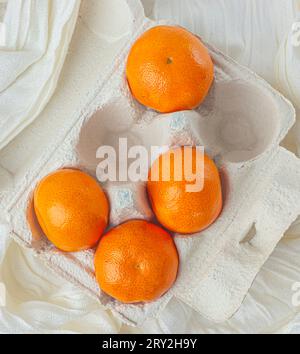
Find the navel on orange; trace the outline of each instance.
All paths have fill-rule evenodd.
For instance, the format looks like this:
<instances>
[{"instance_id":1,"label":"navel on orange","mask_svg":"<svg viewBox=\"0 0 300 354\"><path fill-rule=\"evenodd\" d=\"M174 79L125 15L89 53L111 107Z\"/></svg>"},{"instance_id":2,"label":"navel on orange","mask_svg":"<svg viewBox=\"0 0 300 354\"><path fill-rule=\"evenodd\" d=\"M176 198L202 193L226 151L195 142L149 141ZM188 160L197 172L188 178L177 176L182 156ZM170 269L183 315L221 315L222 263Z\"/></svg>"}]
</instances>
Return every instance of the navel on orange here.
<instances>
[{"instance_id":1,"label":"navel on orange","mask_svg":"<svg viewBox=\"0 0 300 354\"><path fill-rule=\"evenodd\" d=\"M176 247L171 236L163 229L153 224L143 221L134 220L136 221L130 221L113 229L101 238L95 257L95 267L97 280L101 289L114 298L124 303L150 302L157 299L167 292L173 284L177 275L179 261Z\"/></svg>"},{"instance_id":2,"label":"navel on orange","mask_svg":"<svg viewBox=\"0 0 300 354\"><path fill-rule=\"evenodd\" d=\"M207 49L198 37L183 28L172 26L157 26L145 32L134 44L129 54L126 69L126 73L129 86L134 97L141 103L146 106L163 113L167 113L184 110L191 110L200 105L207 95L212 84L214 76L214 65Z\"/></svg>"},{"instance_id":3,"label":"navel on orange","mask_svg":"<svg viewBox=\"0 0 300 354\"><path fill-rule=\"evenodd\" d=\"M147 186L148 194L153 210L159 222L166 228L171 231L183 234L191 234L199 232L207 228L216 220L220 213L222 208L222 195L221 182L219 172L215 164L207 155L197 152L197 148L187 147L173 149L162 155L155 161L150 170ZM195 175L201 184L200 190L189 191L188 186L193 187L196 181ZM203 159L202 168L197 172L196 166L197 160L201 166L199 159ZM185 170L184 166L192 166ZM183 153L185 148L187 153ZM170 178L164 178L170 176Z\"/></svg>"},{"instance_id":4,"label":"navel on orange","mask_svg":"<svg viewBox=\"0 0 300 354\"><path fill-rule=\"evenodd\" d=\"M108 201L103 191L96 181L88 175L78 170L67 169L63 169L49 175L40 182L34 192L34 207L37 218L40 225L47 238L58 248L67 252L76 252L95 247L108 224L109 210L109 206Z\"/></svg>"}]
</instances>

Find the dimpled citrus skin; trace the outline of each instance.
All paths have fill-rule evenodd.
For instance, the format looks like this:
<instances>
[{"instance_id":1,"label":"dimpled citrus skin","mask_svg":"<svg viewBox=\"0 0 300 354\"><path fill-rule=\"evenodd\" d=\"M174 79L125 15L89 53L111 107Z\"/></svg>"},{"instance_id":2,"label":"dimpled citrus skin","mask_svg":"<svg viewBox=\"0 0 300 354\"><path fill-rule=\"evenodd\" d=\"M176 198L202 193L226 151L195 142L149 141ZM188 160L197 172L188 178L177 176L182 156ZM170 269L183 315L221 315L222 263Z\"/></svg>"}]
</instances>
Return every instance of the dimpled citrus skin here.
<instances>
[{"instance_id":1,"label":"dimpled citrus skin","mask_svg":"<svg viewBox=\"0 0 300 354\"><path fill-rule=\"evenodd\" d=\"M179 262L177 250L172 238L165 230L153 224L140 220L133 220L114 228L101 238L95 257L95 267L97 280L101 289L109 295L123 303L127 303L150 302L159 298L169 290L175 281L177 275Z\"/></svg>"},{"instance_id":2,"label":"dimpled citrus skin","mask_svg":"<svg viewBox=\"0 0 300 354\"><path fill-rule=\"evenodd\" d=\"M219 172L215 164L207 155L203 154L197 156L196 148L186 147L186 149L192 149L191 157L193 166L193 170L195 173L196 158L204 158L204 180L203 189L197 192L187 192L186 186L191 183L187 176L180 181L176 181L174 177L174 163L181 155L183 163L179 165L181 166L187 162L183 153L182 155L183 148L179 148L171 150L163 155L168 158L170 154L175 154L169 166L171 178L169 182L162 179L162 164L163 154L158 158L151 167L149 174L149 179L147 185L148 194L152 208L158 220L166 229L182 234L191 234L199 232L210 226L218 217L222 209L222 193L221 182ZM151 180L151 176L155 176L160 170L159 181Z\"/></svg>"},{"instance_id":3,"label":"dimpled citrus skin","mask_svg":"<svg viewBox=\"0 0 300 354\"><path fill-rule=\"evenodd\" d=\"M47 238L59 249L66 252L76 252L92 248L96 245L108 224L109 210L109 205L106 197L103 191L96 181L88 175L78 170L67 169L63 169L49 175L44 178L38 185L34 193L34 207L37 218L40 225Z\"/></svg>"},{"instance_id":4,"label":"dimpled citrus skin","mask_svg":"<svg viewBox=\"0 0 300 354\"><path fill-rule=\"evenodd\" d=\"M134 44L129 54L126 69L126 74L129 86L133 95L138 101L144 105L162 113L167 113L184 110L191 110L200 105L207 95L214 79L214 65L207 49L202 43L199 38L183 28L172 26L157 26L145 32Z\"/></svg>"}]
</instances>

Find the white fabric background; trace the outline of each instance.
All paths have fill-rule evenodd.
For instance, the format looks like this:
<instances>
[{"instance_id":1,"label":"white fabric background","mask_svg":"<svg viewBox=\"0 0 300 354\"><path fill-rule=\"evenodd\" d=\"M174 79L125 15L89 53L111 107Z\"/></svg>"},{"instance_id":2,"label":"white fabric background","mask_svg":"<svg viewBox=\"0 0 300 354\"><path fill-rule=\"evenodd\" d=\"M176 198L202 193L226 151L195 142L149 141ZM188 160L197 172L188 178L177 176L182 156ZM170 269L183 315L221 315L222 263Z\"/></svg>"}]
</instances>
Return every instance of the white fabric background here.
<instances>
[{"instance_id":1,"label":"white fabric background","mask_svg":"<svg viewBox=\"0 0 300 354\"><path fill-rule=\"evenodd\" d=\"M5 25L5 43L2 43L0 61L0 149L6 146L10 141L39 115L49 101L54 92L63 65L76 23L80 2L76 0L9 0L3 21Z\"/></svg>"},{"instance_id":2,"label":"white fabric background","mask_svg":"<svg viewBox=\"0 0 300 354\"><path fill-rule=\"evenodd\" d=\"M7 285L7 306L0 309L0 332L11 333L49 332L54 333L126 333L130 332L161 333L243 333L279 332L300 333L300 308L291 308L292 286L294 282L300 282L300 222L297 223L290 230L261 271L243 305L239 312L230 321L218 325L208 322L192 310L177 300L172 300L158 319L149 320L140 328L131 328L123 325L95 302L89 299L76 288L53 275L35 258L6 237L0 237L0 280ZM149 15L158 19L167 18L188 28L258 73L292 99L300 110L300 80L299 75L300 47L293 47L291 42L292 25L299 17L300 1L292 0L272 0L272 6L268 0L143 0ZM300 144L300 132L295 127L285 145L296 151Z\"/></svg>"}]
</instances>

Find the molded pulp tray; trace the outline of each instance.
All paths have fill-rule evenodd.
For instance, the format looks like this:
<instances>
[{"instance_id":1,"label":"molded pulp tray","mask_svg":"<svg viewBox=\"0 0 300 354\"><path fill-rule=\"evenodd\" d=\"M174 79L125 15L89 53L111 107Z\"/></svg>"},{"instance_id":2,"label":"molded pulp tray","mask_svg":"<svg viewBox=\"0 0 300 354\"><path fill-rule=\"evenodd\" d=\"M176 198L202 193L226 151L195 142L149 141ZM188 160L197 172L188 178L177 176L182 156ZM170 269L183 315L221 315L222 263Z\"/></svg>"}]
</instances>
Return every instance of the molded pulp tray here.
<instances>
[{"instance_id":1,"label":"molded pulp tray","mask_svg":"<svg viewBox=\"0 0 300 354\"><path fill-rule=\"evenodd\" d=\"M295 121L295 113L291 104L259 77L207 44L215 64L215 82L206 100L196 111L176 113L162 116L138 104L131 96L125 79L125 64L129 49L136 38L147 29L158 24L145 18L140 3L133 0L127 0L132 16L132 39L119 55L108 72L105 82L101 82L92 102L79 114L76 124L66 135L64 141L58 141L53 151L47 153L26 177L26 184L13 195L3 199L0 206L11 215L12 236L24 246L30 248L46 262L52 270L80 287L129 324L140 324L148 317L156 316L172 296L176 296L213 321L223 321L231 317L241 304L256 275L284 233L300 213L300 162L294 155L278 146ZM151 304L124 305L106 295L99 289L94 277L93 258L94 250L73 254L66 254L56 249L46 240L36 222L32 205L32 193L39 180L52 171L64 167L80 168L95 176L97 167L96 150L102 145L117 146L119 137L127 137L130 145L143 145L149 148L153 145L180 145L203 144L208 152L217 162L221 171L225 202L222 214L214 225L200 234L187 237L175 235L175 240L180 254L181 266L176 284L163 298ZM153 220L153 215L148 204L144 183L111 183L104 186L111 202L111 227L127 220L137 218Z\"/></svg>"}]
</instances>

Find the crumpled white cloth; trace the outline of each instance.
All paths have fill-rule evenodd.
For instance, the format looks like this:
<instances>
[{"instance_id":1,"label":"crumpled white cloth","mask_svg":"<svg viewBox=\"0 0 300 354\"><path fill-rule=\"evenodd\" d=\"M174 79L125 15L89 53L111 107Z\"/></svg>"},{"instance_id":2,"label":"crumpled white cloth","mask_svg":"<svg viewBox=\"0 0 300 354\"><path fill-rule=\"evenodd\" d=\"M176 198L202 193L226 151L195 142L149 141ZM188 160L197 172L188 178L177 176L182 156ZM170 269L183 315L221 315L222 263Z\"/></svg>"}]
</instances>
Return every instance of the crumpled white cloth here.
<instances>
[{"instance_id":1,"label":"crumpled white cloth","mask_svg":"<svg viewBox=\"0 0 300 354\"><path fill-rule=\"evenodd\" d=\"M8 0L2 27L6 34L2 36L5 43L1 43L0 54L0 149L6 145L38 116L48 102L55 90L75 26L81 0Z\"/></svg>"},{"instance_id":2,"label":"crumpled white cloth","mask_svg":"<svg viewBox=\"0 0 300 354\"><path fill-rule=\"evenodd\" d=\"M295 282L300 282L300 219L289 231L276 250L262 269L239 312L230 321L217 325L209 322L175 298L171 301L158 319L149 320L140 328L131 328L123 325L114 317L71 285L55 276L27 251L22 249L7 237L4 228L0 240L0 281L4 282L7 288L7 307L0 309L0 332L91 333L219 333L300 333L300 308L292 305L293 294L292 287ZM192 30L233 57L238 61L256 71L293 100L296 105L300 100L299 80L297 80L300 64L300 47L291 47L290 36L300 5L298 0L273 0L271 7L268 0L143 0L148 12L157 19L167 18ZM297 141L297 134L293 134L288 145L295 149L300 146L300 137ZM101 31L93 27L93 32L101 36Z\"/></svg>"}]
</instances>

